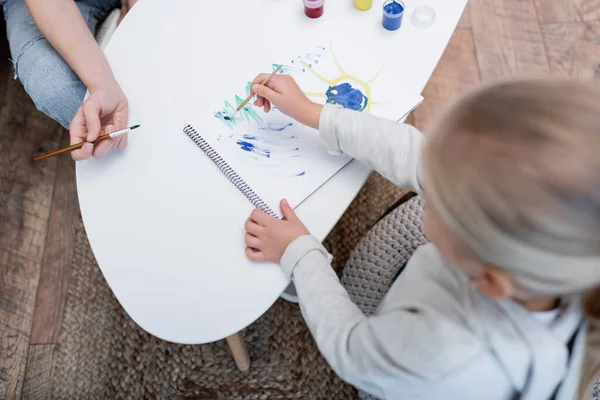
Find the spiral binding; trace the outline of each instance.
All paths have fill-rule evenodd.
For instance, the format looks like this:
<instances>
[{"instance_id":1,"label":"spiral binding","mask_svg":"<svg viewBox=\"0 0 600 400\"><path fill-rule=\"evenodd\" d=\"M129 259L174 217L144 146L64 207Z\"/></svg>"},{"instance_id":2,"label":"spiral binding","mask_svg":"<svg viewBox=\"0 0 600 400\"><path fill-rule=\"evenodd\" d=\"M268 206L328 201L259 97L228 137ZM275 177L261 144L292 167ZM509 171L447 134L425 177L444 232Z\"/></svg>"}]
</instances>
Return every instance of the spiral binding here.
<instances>
[{"instance_id":1,"label":"spiral binding","mask_svg":"<svg viewBox=\"0 0 600 400\"><path fill-rule=\"evenodd\" d=\"M192 126L188 124L184 129L185 134L206 154L227 178L231 182L235 185L250 202L256 207L261 209L268 215L278 218L277 214L273 212L273 211L262 199L229 165L213 148L209 143L200 136Z\"/></svg>"}]
</instances>

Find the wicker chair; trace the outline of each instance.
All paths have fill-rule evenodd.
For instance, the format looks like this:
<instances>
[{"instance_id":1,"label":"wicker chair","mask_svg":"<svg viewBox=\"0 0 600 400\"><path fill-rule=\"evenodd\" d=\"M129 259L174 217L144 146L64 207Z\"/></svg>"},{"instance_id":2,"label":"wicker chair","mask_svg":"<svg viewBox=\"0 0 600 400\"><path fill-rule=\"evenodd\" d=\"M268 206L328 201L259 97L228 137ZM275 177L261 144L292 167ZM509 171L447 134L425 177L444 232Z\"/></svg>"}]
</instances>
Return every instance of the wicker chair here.
<instances>
[{"instance_id":1,"label":"wicker chair","mask_svg":"<svg viewBox=\"0 0 600 400\"><path fill-rule=\"evenodd\" d=\"M385 295L416 249L427 242L422 228L423 200L411 193L394 206L380 220L361 240L353 251L343 271L341 281L353 301L365 314L370 315L374 313ZM360 399L375 399L375 397L360 391Z\"/></svg>"}]
</instances>

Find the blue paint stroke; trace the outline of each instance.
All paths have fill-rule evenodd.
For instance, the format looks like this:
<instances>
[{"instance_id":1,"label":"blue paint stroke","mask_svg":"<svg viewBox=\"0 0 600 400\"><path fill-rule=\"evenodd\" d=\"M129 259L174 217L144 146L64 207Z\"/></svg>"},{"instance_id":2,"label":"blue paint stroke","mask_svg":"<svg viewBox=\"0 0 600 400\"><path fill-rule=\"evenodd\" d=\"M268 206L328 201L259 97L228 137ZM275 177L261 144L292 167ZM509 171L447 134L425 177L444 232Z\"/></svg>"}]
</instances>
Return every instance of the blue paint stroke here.
<instances>
[{"instance_id":1,"label":"blue paint stroke","mask_svg":"<svg viewBox=\"0 0 600 400\"><path fill-rule=\"evenodd\" d=\"M247 134L241 135L231 135L228 137L235 140L239 140L254 141L261 142L265 144L269 144L279 146L286 144L283 142L292 139L298 139L298 136L294 135L285 137L279 137L272 139L265 137L258 136Z\"/></svg>"},{"instance_id":2,"label":"blue paint stroke","mask_svg":"<svg viewBox=\"0 0 600 400\"><path fill-rule=\"evenodd\" d=\"M247 152L251 152L258 155L263 157L270 158L271 156L271 152L270 150L266 148L258 147L254 144L248 141L240 140L236 142L240 147L240 149Z\"/></svg>"},{"instance_id":3,"label":"blue paint stroke","mask_svg":"<svg viewBox=\"0 0 600 400\"><path fill-rule=\"evenodd\" d=\"M296 146L292 147L282 142L285 140L298 138L294 136L283 138L271 139L244 133L243 135L231 135L230 138L234 140L241 150L259 155L268 158L275 154L282 154L293 153L299 151L299 147Z\"/></svg>"},{"instance_id":4,"label":"blue paint stroke","mask_svg":"<svg viewBox=\"0 0 600 400\"><path fill-rule=\"evenodd\" d=\"M286 123L282 122L276 123L263 123L257 128L264 132L264 136L261 132L235 133L219 135L217 140L228 139L237 148L241 150L240 159L242 161L265 169L265 173L275 176L289 178L301 177L306 175L305 165L303 165L303 159L300 153L300 148L295 141L299 139L298 135L281 133L294 124L293 122Z\"/></svg>"},{"instance_id":5,"label":"blue paint stroke","mask_svg":"<svg viewBox=\"0 0 600 400\"><path fill-rule=\"evenodd\" d=\"M224 105L222 110L214 112L214 117L218 119L226 125L229 129L233 129L236 124L240 119L239 117L231 118L236 109L227 101L225 101Z\"/></svg>"},{"instance_id":6,"label":"blue paint stroke","mask_svg":"<svg viewBox=\"0 0 600 400\"><path fill-rule=\"evenodd\" d=\"M231 120L230 116L225 113L226 112L220 111L218 111L214 113L214 116L219 119Z\"/></svg>"},{"instance_id":7,"label":"blue paint stroke","mask_svg":"<svg viewBox=\"0 0 600 400\"><path fill-rule=\"evenodd\" d=\"M294 125L291 121L290 123L283 125L284 124L268 123L267 126L260 127L257 129L272 131L281 132L290 127ZM291 138L295 138L295 135L294 137Z\"/></svg>"},{"instance_id":8,"label":"blue paint stroke","mask_svg":"<svg viewBox=\"0 0 600 400\"><path fill-rule=\"evenodd\" d=\"M326 93L327 101L328 104L338 104L345 108L358 111L362 111L367 107L368 99L359 89L354 88L348 83L344 83L331 87L329 87Z\"/></svg>"},{"instance_id":9,"label":"blue paint stroke","mask_svg":"<svg viewBox=\"0 0 600 400\"><path fill-rule=\"evenodd\" d=\"M325 51L327 47L319 46L317 49L317 53L305 53L307 54L297 56L297 60L295 59L291 60L291 63L295 66L301 66L302 73L306 72L306 68L304 66L308 67L309 69L318 64L322 55L319 51Z\"/></svg>"}]
</instances>

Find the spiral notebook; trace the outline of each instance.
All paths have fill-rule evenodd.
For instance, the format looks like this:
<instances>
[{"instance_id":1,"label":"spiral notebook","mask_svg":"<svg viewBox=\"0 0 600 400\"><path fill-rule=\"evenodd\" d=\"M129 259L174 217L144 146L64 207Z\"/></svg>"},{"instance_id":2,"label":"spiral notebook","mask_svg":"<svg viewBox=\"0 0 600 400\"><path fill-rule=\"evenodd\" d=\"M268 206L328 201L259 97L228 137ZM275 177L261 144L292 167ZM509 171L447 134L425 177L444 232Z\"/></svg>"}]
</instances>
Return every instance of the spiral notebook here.
<instances>
[{"instance_id":1,"label":"spiral notebook","mask_svg":"<svg viewBox=\"0 0 600 400\"><path fill-rule=\"evenodd\" d=\"M300 124L275 109L268 114L248 104L233 119L229 118L244 98L244 94L232 97L203 113L195 120L185 126L184 132L213 162L221 172L254 206L275 217L281 217L279 203L284 197L294 209L352 159L345 155L331 155L316 130ZM338 104L350 109L396 120L402 118L421 103L422 97L417 94L398 94L392 69L388 69L366 53L360 53L349 43L338 41L319 46L314 46L310 51L291 58L279 72L292 75L307 96L317 102ZM278 64L268 64L274 68Z\"/></svg>"}]
</instances>

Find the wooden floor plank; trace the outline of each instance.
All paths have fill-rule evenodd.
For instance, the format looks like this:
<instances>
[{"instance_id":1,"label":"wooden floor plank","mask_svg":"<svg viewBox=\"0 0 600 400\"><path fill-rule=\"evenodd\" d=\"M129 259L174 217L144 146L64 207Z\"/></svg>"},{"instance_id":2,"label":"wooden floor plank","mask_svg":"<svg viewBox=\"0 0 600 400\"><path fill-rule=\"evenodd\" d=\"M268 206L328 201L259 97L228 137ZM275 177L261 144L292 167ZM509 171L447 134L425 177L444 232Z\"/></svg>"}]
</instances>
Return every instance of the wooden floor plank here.
<instances>
[{"instance_id":1,"label":"wooden floor plank","mask_svg":"<svg viewBox=\"0 0 600 400\"><path fill-rule=\"evenodd\" d=\"M495 78L522 75L549 75L549 69L543 40L533 0L471 0L469 6L471 22L481 80L484 81Z\"/></svg>"},{"instance_id":2,"label":"wooden floor plank","mask_svg":"<svg viewBox=\"0 0 600 400\"><path fill-rule=\"evenodd\" d=\"M427 126L443 109L453 98L479 82L479 77L477 61L475 56L473 39L471 30L467 28L457 28L454 33L441 59L423 92L424 102L412 114L412 122L419 130L424 130Z\"/></svg>"},{"instance_id":3,"label":"wooden floor plank","mask_svg":"<svg viewBox=\"0 0 600 400\"><path fill-rule=\"evenodd\" d=\"M567 23L547 24L542 26L544 38L546 45L550 67L553 75L583 79L594 79L600 82L600 22L589 23L581 22L579 23Z\"/></svg>"},{"instance_id":4,"label":"wooden floor plank","mask_svg":"<svg viewBox=\"0 0 600 400\"><path fill-rule=\"evenodd\" d=\"M31 345L29 348L29 354L27 362L27 373L24 382L21 400L43 400L52 398L52 371L56 344L42 344L40 345Z\"/></svg>"},{"instance_id":5,"label":"wooden floor plank","mask_svg":"<svg viewBox=\"0 0 600 400\"><path fill-rule=\"evenodd\" d=\"M458 25L455 27L460 28L470 28L471 26L471 19L469 16L469 5L468 2L463 11L463 13L458 21Z\"/></svg>"},{"instance_id":6,"label":"wooden floor plank","mask_svg":"<svg viewBox=\"0 0 600 400\"><path fill-rule=\"evenodd\" d=\"M41 142L56 148L58 141L57 128L49 129L49 125L46 117L40 118L38 111L33 108L17 83L12 80L10 91L13 95L0 112L0 141L3 145L0 161L0 332L0 398L10 399L18 398L24 374L40 266L42 258L53 189L56 162L33 164L30 158Z\"/></svg>"},{"instance_id":7,"label":"wooden floor plank","mask_svg":"<svg viewBox=\"0 0 600 400\"><path fill-rule=\"evenodd\" d=\"M39 271L42 258L56 170L56 160L34 164L31 157L40 148L57 148L61 128L35 109L19 81L14 80L6 41L1 41L0 46L0 253L0 399L19 399L21 392L26 365Z\"/></svg>"},{"instance_id":8,"label":"wooden floor plank","mask_svg":"<svg viewBox=\"0 0 600 400\"><path fill-rule=\"evenodd\" d=\"M536 0L536 4L539 20L542 24L564 22L600 21L600 0Z\"/></svg>"},{"instance_id":9,"label":"wooden floor plank","mask_svg":"<svg viewBox=\"0 0 600 400\"><path fill-rule=\"evenodd\" d=\"M457 25L458 28L470 28L471 26L469 12L469 5L467 4L460 19Z\"/></svg>"},{"instance_id":10,"label":"wooden floor plank","mask_svg":"<svg viewBox=\"0 0 600 400\"><path fill-rule=\"evenodd\" d=\"M76 190L74 161L67 155L59 158L54 193L47 234L37 293L31 337L31 344L52 343L57 343L63 317L75 239L75 223L79 216L79 209ZM69 138L66 130L63 139L63 146L68 146Z\"/></svg>"}]
</instances>

